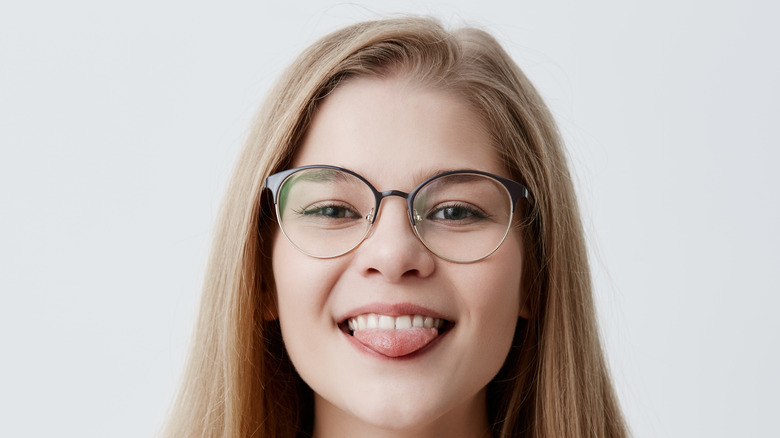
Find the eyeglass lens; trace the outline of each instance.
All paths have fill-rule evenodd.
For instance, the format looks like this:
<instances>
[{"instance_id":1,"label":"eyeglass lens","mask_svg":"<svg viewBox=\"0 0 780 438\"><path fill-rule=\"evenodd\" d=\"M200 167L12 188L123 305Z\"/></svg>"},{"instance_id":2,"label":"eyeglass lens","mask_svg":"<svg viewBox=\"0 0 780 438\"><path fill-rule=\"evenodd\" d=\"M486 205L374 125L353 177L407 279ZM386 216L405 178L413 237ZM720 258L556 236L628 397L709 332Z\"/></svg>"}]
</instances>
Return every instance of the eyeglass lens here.
<instances>
[{"instance_id":1,"label":"eyeglass lens","mask_svg":"<svg viewBox=\"0 0 780 438\"><path fill-rule=\"evenodd\" d=\"M503 242L512 221L512 201L507 189L499 182L490 177L478 174L459 173L439 177L428 182L415 193L413 203L414 230L425 246L440 257L457 262L475 261L490 255ZM345 253L356 247L367 235L378 207L373 189L356 176L336 169L324 168L310 168L293 173L281 185L277 202L278 215L282 230L289 240L304 253L317 257L334 257Z\"/></svg>"}]
</instances>

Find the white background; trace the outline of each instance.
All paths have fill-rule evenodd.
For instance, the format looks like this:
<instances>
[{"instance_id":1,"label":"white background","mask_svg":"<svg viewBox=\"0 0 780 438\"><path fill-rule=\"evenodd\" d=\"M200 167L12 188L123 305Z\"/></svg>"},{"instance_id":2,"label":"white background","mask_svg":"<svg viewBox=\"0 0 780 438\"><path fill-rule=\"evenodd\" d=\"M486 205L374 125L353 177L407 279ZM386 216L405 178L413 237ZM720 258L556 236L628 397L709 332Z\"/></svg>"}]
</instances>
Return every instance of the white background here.
<instances>
[{"instance_id":1,"label":"white background","mask_svg":"<svg viewBox=\"0 0 780 438\"><path fill-rule=\"evenodd\" d=\"M178 380L194 316L216 212L250 119L274 79L300 50L328 31L354 21L401 12L434 14L450 25L475 24L494 33L538 87L558 119L570 151L591 249L602 328L615 382L631 427L638 437L780 436L780 348L780 287L780 218L777 127L780 108L779 6L771 1L493 1L277 2L159 2L51 1L3 2L0 11L0 436L149 437L157 431Z\"/></svg>"}]
</instances>

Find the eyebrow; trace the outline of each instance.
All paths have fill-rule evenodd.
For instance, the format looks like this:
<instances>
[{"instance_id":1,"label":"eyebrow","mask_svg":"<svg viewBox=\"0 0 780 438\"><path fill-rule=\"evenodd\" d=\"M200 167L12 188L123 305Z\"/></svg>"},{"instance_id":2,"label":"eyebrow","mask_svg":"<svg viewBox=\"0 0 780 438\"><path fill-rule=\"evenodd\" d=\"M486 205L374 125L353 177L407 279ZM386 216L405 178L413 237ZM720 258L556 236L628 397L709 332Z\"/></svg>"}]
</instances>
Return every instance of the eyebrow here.
<instances>
[{"instance_id":1,"label":"eyebrow","mask_svg":"<svg viewBox=\"0 0 780 438\"><path fill-rule=\"evenodd\" d=\"M304 173L296 177L296 181L323 182L332 182L341 181L354 183L355 180L344 173L333 169L324 168ZM477 169L464 168L432 168L417 170L412 176L412 183L416 186L431 178L444 173L455 171L468 171ZM458 180L462 181L465 179L474 178L467 175L462 175ZM345 169L349 168L341 166L336 166Z\"/></svg>"},{"instance_id":2,"label":"eyebrow","mask_svg":"<svg viewBox=\"0 0 780 438\"><path fill-rule=\"evenodd\" d=\"M346 174L340 171L333 169L321 168L323 169L317 169L313 171L305 172L297 177L296 179L301 181L328 182L332 182L337 180L344 181L350 181Z\"/></svg>"},{"instance_id":3,"label":"eyebrow","mask_svg":"<svg viewBox=\"0 0 780 438\"><path fill-rule=\"evenodd\" d=\"M432 177L439 175L443 173L461 170L473 170L475 169L453 168L436 168L434 169L422 170L415 173L414 176L414 181L415 185L418 185Z\"/></svg>"},{"instance_id":4,"label":"eyebrow","mask_svg":"<svg viewBox=\"0 0 780 438\"><path fill-rule=\"evenodd\" d=\"M316 171L308 172L298 177L303 181L310 181L319 182L326 181L330 182L338 180L345 181L352 180L343 173L331 169L323 168ZM476 170L467 168L430 168L416 171L412 176L412 181L415 186L433 177L447 172L463 170ZM349 170L356 173L364 178L369 178L364 175L349 168L341 165L335 165L339 168Z\"/></svg>"}]
</instances>

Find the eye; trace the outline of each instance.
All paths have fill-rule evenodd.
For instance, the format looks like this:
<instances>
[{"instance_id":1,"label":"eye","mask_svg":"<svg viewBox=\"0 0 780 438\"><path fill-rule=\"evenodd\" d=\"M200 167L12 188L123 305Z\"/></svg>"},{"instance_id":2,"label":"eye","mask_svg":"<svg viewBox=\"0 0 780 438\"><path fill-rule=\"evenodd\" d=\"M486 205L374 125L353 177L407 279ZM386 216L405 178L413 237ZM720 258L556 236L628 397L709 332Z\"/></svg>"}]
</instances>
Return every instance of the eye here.
<instances>
[{"instance_id":1,"label":"eye","mask_svg":"<svg viewBox=\"0 0 780 438\"><path fill-rule=\"evenodd\" d=\"M332 203L327 201L325 202L317 203L299 210L295 213L311 218L336 219L349 219L362 217L361 215L355 211L355 209L348 205L344 204Z\"/></svg>"},{"instance_id":2,"label":"eye","mask_svg":"<svg viewBox=\"0 0 780 438\"><path fill-rule=\"evenodd\" d=\"M463 203L465 204L453 204L438 206L431 211L427 216L428 220L445 221L451 221L465 223L471 223L488 217L484 212L472 205Z\"/></svg>"}]
</instances>

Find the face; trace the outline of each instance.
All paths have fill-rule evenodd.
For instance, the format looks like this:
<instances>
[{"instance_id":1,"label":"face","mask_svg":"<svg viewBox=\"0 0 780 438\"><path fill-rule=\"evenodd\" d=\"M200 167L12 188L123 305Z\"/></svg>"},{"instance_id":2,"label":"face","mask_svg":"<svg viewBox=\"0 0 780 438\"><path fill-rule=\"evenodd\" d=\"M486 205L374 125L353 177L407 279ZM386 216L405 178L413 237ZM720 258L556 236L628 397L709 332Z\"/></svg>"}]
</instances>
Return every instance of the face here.
<instances>
[{"instance_id":1,"label":"face","mask_svg":"<svg viewBox=\"0 0 780 438\"><path fill-rule=\"evenodd\" d=\"M436 257L417 239L409 222L406 201L399 197L384 198L369 236L354 250L337 258L319 259L302 254L277 230L273 245L273 269L277 291L278 314L286 347L298 372L315 393L315 431L375 431L381 428L406 432L456 430L452 435L463 436L462 431L486 426L485 386L499 371L508 353L521 309L521 244L519 232L513 229L497 252L477 262L462 265ZM341 85L321 104L293 163L294 167L317 164L340 166L364 176L378 191L393 190L410 191L425 179L446 170L473 169L506 176L483 123L473 111L450 94L412 84L402 78L376 79L358 78ZM402 325L422 322L423 327L398 337L390 330L366 330L363 336L354 336L350 325L370 320L375 314L380 325L390 320ZM426 329L439 320L442 328Z\"/></svg>"}]
</instances>

